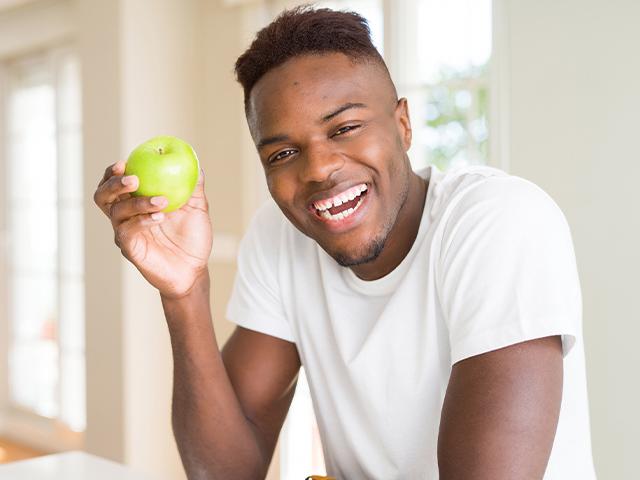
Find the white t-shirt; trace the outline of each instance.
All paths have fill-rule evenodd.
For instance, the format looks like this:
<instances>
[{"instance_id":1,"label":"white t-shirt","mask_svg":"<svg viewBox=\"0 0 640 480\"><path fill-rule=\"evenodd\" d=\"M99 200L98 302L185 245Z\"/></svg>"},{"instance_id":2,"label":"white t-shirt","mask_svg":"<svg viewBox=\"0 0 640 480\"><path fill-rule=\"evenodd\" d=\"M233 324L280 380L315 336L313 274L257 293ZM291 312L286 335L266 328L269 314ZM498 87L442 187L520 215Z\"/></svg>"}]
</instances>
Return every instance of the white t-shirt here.
<instances>
[{"instance_id":1,"label":"white t-shirt","mask_svg":"<svg viewBox=\"0 0 640 480\"><path fill-rule=\"evenodd\" d=\"M341 479L438 479L437 442L442 404L453 364L463 359L527 340L562 334L564 361L564 389L559 422L545 480L595 479L592 459L582 331L582 299L570 229L561 210L543 190L529 181L486 166L463 167L443 173L431 165L418 173L430 180L419 230L410 252L396 269L380 280L362 281L349 269L340 266L311 239L298 232L271 200L259 210L242 242L239 255L237 277L227 311L228 319L243 327L295 342L306 373L323 444L327 473Z\"/></svg>"}]
</instances>

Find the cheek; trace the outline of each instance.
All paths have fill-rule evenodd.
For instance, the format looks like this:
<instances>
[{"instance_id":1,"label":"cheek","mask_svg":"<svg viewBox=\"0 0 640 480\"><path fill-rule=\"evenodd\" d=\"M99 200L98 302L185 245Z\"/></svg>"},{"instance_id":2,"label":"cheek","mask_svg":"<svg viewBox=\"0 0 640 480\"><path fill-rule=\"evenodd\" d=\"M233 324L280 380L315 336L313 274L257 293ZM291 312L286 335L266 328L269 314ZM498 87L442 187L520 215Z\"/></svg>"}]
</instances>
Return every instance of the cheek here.
<instances>
[{"instance_id":1,"label":"cheek","mask_svg":"<svg viewBox=\"0 0 640 480\"><path fill-rule=\"evenodd\" d=\"M383 171L389 167L389 160L403 153L397 149L397 141L390 133L390 129L379 128L372 128L352 145L354 154L358 157L366 159L370 166L379 171Z\"/></svg>"},{"instance_id":2,"label":"cheek","mask_svg":"<svg viewBox=\"0 0 640 480\"><path fill-rule=\"evenodd\" d=\"M266 176L267 186L269 191L274 199L279 203L286 203L292 196L293 187L291 186L296 184L290 179L291 175L287 175L284 173L279 171L271 173Z\"/></svg>"},{"instance_id":3,"label":"cheek","mask_svg":"<svg viewBox=\"0 0 640 480\"><path fill-rule=\"evenodd\" d=\"M363 141L356 145L357 150L357 154L369 160L368 161L374 169L379 170L384 166L384 159L389 155L385 143L378 141Z\"/></svg>"},{"instance_id":4,"label":"cheek","mask_svg":"<svg viewBox=\"0 0 640 480\"><path fill-rule=\"evenodd\" d=\"M293 171L283 170L277 172L273 172L266 177L268 189L273 199L288 219L289 218L294 224L298 223L293 216L295 211L295 199L298 185Z\"/></svg>"}]
</instances>

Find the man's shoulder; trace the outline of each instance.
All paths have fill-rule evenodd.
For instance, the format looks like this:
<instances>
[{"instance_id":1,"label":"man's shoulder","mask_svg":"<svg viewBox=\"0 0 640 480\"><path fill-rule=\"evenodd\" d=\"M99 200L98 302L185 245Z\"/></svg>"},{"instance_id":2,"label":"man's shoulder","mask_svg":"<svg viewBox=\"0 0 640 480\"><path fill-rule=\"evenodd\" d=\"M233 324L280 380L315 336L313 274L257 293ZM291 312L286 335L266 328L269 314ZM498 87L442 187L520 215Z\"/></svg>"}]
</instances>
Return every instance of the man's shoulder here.
<instances>
[{"instance_id":1,"label":"man's shoulder","mask_svg":"<svg viewBox=\"0 0 640 480\"><path fill-rule=\"evenodd\" d=\"M559 234L569 233L569 227L566 217L558 204L545 190L530 180L491 167L475 168L451 172L451 177L444 182L441 212L443 223L443 241L447 244L447 237L457 232L477 231L488 235L492 232L502 231L506 235L520 231L531 231L532 234L546 232L552 229Z\"/></svg>"},{"instance_id":2,"label":"man's shoulder","mask_svg":"<svg viewBox=\"0 0 640 480\"><path fill-rule=\"evenodd\" d=\"M511 178L512 176L500 169L494 167L483 165L467 165L453 168L444 172L438 185L442 192L454 197L462 193L472 187L484 182L488 179Z\"/></svg>"},{"instance_id":3,"label":"man's shoulder","mask_svg":"<svg viewBox=\"0 0 640 480\"><path fill-rule=\"evenodd\" d=\"M440 213L448 216L453 210L464 211L486 200L505 204L520 203L525 200L535 203L554 203L547 193L534 183L524 178L510 174L498 168L482 165L473 165L454 168L442 173L439 180L435 186L434 197L434 213Z\"/></svg>"},{"instance_id":4,"label":"man's shoulder","mask_svg":"<svg viewBox=\"0 0 640 480\"><path fill-rule=\"evenodd\" d=\"M275 253L285 248L283 241L287 245L291 246L301 241L301 239L309 239L301 234L285 216L272 198L269 198L256 210L245 234L245 238L253 239L251 243L260 243L264 252Z\"/></svg>"},{"instance_id":5,"label":"man's shoulder","mask_svg":"<svg viewBox=\"0 0 640 480\"><path fill-rule=\"evenodd\" d=\"M305 259L315 252L316 243L308 237L302 234L288 219L273 200L269 199L257 208L247 229L240 243L238 254L238 266L240 271L255 278L267 279L267 282L275 282L279 279L290 276L290 266L295 265L310 275L312 274L312 262L300 261L300 259ZM285 276L280 278L281 273Z\"/></svg>"},{"instance_id":6,"label":"man's shoulder","mask_svg":"<svg viewBox=\"0 0 640 480\"><path fill-rule=\"evenodd\" d=\"M270 198L258 207L251 222L250 228L266 229L266 230L274 234L274 229L279 229L285 223L286 219L273 199Z\"/></svg>"}]
</instances>

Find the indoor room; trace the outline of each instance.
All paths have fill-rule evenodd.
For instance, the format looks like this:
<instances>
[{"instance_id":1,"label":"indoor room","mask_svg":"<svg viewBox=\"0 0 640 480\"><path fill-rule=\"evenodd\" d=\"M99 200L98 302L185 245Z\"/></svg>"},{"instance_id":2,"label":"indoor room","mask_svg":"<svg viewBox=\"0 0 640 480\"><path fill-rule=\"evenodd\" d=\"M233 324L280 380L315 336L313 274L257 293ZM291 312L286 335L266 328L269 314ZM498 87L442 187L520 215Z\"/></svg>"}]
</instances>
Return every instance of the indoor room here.
<instances>
[{"instance_id":1,"label":"indoor room","mask_svg":"<svg viewBox=\"0 0 640 480\"><path fill-rule=\"evenodd\" d=\"M540 473L522 478L637 479L640 389L636 373L640 312L637 300L640 232L636 181L640 176L636 137L640 108L640 3L630 0L343 0L319 1L297 12L348 11L356 16L320 16L292 41L287 23L252 44L258 32L305 2L281 0L0 0L0 479L107 478L173 480L192 478L251 478L298 480L306 478L516 478L507 476L447 476L473 456L491 473L507 467ZM113 205L166 193L141 193L145 170L132 171L135 150L156 137L175 137L190 153L190 188L174 211L136 210L142 228L176 228L165 240L122 226L135 214ZM343 92L353 73L360 94L385 102L362 84L398 94L384 121L393 142L377 131L384 120L357 120L373 113L367 100L353 100L314 123L310 119L332 92ZM407 303L386 288L421 251L438 259L411 287L422 322L411 332ZM390 240L364 260L347 258L335 249L374 236L361 233L378 214ZM490 418L504 423L529 420L509 449L490 441L488 431L503 439L498 423L479 432L476 446L471 431ZM491 394L505 403L481 421L471 413L471 389L454 398L453 381L465 375L479 392L477 408L486 413ZM367 20L366 46L332 36L329 22ZM387 313L376 323L333 276L348 284L376 286L366 306ZM137 233L165 251L162 261L153 256L135 253ZM196 243L198 264L174 260L189 236ZM202 285L201 311L184 303ZM463 190L465 181L484 181L496 189ZM501 353L513 355L471 368L472 361ZM454 438L467 428L470 440L465 446ZM546 435L533 410L548 419ZM136 186L116 181L135 174ZM487 321L486 329L459 323ZM505 231L488 227L503 218ZM330 178L344 179L343 194ZM327 139L318 133L336 125ZM477 226L465 226L476 211Z\"/></svg>"}]
</instances>

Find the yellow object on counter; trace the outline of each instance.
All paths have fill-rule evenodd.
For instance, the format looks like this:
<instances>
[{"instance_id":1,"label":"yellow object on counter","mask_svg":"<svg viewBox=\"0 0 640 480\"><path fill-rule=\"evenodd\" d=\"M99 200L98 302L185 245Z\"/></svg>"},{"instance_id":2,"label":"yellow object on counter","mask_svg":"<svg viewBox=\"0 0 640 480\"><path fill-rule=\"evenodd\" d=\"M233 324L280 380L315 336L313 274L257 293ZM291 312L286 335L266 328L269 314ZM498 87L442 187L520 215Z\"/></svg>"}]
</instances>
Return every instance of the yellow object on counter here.
<instances>
[{"instance_id":1,"label":"yellow object on counter","mask_svg":"<svg viewBox=\"0 0 640 480\"><path fill-rule=\"evenodd\" d=\"M334 477L324 476L316 475L313 475L306 477L305 480L336 480L336 478Z\"/></svg>"}]
</instances>

